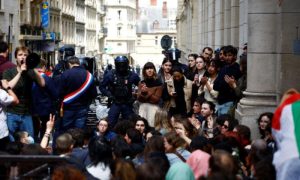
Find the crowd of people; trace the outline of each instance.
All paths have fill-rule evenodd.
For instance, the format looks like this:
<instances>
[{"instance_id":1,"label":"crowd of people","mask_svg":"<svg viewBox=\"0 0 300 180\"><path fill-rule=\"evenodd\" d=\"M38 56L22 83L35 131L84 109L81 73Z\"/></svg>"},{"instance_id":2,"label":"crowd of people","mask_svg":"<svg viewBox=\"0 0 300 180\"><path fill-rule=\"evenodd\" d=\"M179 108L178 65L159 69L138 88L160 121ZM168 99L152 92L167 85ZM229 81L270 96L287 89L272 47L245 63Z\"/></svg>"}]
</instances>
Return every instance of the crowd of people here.
<instances>
[{"instance_id":1,"label":"crowd of people","mask_svg":"<svg viewBox=\"0 0 300 180\"><path fill-rule=\"evenodd\" d=\"M148 180L167 179L189 180L198 179L276 179L276 170L272 162L274 153L278 151L278 146L272 133L273 112L264 113L257 117L257 125L260 135L260 139L251 139L251 129L234 118L234 111L246 88L247 62L247 46L243 48L244 52L238 57L238 49L230 45L222 47L214 52L211 47L206 47L199 53L188 54L188 65L179 62L180 55L172 53L166 55L158 72L152 62L147 62L141 70L142 79L134 72L130 70L128 57L118 55L115 59L115 68L110 67L99 86L102 95L108 97L110 103L107 115L99 119L96 127L86 127L86 122L89 105L97 96L95 83L92 75L81 66L79 61L72 52L62 59L67 68L53 76L45 75L47 63L42 59L38 66L29 70L27 66L28 56L31 52L25 47L20 47L15 50L16 66L7 60L7 44L2 42L0 46L0 72L2 76L0 94L1 113L0 128L1 155L45 155L52 156L56 155L66 158L64 163L55 165L31 175L31 178L51 177L51 179L99 179L128 180L143 179ZM1 175L6 178L23 177L24 173L41 166L44 162L29 162L23 163L6 163L0 166Z\"/></svg>"}]
</instances>

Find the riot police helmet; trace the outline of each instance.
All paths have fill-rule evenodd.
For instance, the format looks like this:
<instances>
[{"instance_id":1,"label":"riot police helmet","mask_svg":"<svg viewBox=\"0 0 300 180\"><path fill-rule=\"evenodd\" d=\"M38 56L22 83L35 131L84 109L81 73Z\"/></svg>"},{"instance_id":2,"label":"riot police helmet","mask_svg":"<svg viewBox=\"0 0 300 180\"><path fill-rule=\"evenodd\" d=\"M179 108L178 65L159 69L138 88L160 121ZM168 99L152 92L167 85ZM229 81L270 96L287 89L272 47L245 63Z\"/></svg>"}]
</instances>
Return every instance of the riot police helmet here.
<instances>
[{"instance_id":1,"label":"riot police helmet","mask_svg":"<svg viewBox=\"0 0 300 180\"><path fill-rule=\"evenodd\" d=\"M74 47L70 46L64 46L60 48L59 49L59 53L61 54L62 60L66 60L67 58L68 57L73 56L75 55L75 51Z\"/></svg>"},{"instance_id":2,"label":"riot police helmet","mask_svg":"<svg viewBox=\"0 0 300 180\"><path fill-rule=\"evenodd\" d=\"M175 48L170 48L167 52L168 58L174 61L178 61L178 59L179 59L181 55L181 51L179 49Z\"/></svg>"},{"instance_id":3,"label":"riot police helmet","mask_svg":"<svg viewBox=\"0 0 300 180\"><path fill-rule=\"evenodd\" d=\"M127 74L127 73L129 69L129 61L127 57L125 56L117 56L115 59L115 67L117 72L124 75Z\"/></svg>"},{"instance_id":4,"label":"riot police helmet","mask_svg":"<svg viewBox=\"0 0 300 180\"><path fill-rule=\"evenodd\" d=\"M129 61L127 57L125 56L117 56L115 59L115 63L119 63L124 62L128 63Z\"/></svg>"}]
</instances>

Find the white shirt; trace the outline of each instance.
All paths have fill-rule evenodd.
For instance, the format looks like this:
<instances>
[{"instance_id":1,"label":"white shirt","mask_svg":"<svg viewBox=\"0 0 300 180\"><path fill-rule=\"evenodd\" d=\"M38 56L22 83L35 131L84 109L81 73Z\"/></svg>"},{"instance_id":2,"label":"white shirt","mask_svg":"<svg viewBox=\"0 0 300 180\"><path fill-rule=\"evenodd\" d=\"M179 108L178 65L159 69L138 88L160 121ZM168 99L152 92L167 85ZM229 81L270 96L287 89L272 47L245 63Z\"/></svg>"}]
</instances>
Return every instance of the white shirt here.
<instances>
[{"instance_id":1,"label":"white shirt","mask_svg":"<svg viewBox=\"0 0 300 180\"><path fill-rule=\"evenodd\" d=\"M7 123L7 119L6 114L3 109L6 106L10 105L13 101L13 97L8 94L7 92L2 89L0 89L0 139L4 138L4 137L8 136L9 133Z\"/></svg>"},{"instance_id":2,"label":"white shirt","mask_svg":"<svg viewBox=\"0 0 300 180\"><path fill-rule=\"evenodd\" d=\"M90 165L89 164L86 168L89 173L93 176L98 179L105 180L110 180L111 175L110 177L111 172L109 166L105 166L103 163L99 162L96 166Z\"/></svg>"}]
</instances>

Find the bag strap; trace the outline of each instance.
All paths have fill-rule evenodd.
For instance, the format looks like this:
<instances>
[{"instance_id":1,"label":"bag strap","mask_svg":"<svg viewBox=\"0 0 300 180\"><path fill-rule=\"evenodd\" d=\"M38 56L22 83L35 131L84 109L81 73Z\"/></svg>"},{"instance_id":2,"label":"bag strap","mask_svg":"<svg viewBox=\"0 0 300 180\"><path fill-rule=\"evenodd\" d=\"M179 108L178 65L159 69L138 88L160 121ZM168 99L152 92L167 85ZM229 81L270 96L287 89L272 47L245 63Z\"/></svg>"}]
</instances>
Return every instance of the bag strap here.
<instances>
[{"instance_id":1,"label":"bag strap","mask_svg":"<svg viewBox=\"0 0 300 180\"><path fill-rule=\"evenodd\" d=\"M186 162L186 159L179 153L175 150L174 154L178 156L183 162Z\"/></svg>"}]
</instances>

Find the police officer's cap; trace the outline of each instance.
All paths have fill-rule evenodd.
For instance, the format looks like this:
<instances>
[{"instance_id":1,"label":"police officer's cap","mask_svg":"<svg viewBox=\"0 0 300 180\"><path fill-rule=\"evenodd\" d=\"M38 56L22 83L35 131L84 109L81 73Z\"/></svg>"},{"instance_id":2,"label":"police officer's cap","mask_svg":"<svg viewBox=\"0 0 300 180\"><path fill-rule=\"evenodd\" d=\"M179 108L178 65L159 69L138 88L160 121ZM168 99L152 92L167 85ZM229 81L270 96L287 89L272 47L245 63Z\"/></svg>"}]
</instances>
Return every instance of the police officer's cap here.
<instances>
[{"instance_id":1,"label":"police officer's cap","mask_svg":"<svg viewBox=\"0 0 300 180\"><path fill-rule=\"evenodd\" d=\"M75 55L75 51L74 47L68 46L64 46L60 48L59 49L60 54L61 53L65 52L66 56L74 56Z\"/></svg>"},{"instance_id":2,"label":"police officer's cap","mask_svg":"<svg viewBox=\"0 0 300 180\"><path fill-rule=\"evenodd\" d=\"M129 62L128 58L125 56L118 56L115 58L115 62Z\"/></svg>"}]
</instances>

